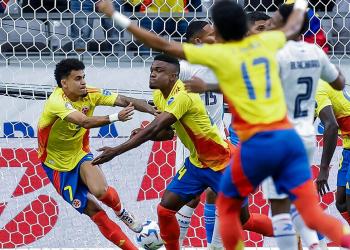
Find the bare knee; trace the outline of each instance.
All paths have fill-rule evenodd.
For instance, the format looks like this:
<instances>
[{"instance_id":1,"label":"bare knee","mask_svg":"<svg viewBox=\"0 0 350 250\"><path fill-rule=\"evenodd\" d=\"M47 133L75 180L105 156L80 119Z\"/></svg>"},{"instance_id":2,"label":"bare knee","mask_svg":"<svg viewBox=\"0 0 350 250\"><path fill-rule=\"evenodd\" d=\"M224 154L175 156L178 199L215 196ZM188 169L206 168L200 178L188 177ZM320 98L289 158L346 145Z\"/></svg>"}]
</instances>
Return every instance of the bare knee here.
<instances>
[{"instance_id":1,"label":"bare knee","mask_svg":"<svg viewBox=\"0 0 350 250\"><path fill-rule=\"evenodd\" d=\"M197 197L193 199L186 204L187 206L192 208L195 209L198 205L200 201L200 196L197 196Z\"/></svg>"},{"instance_id":2,"label":"bare knee","mask_svg":"<svg viewBox=\"0 0 350 250\"><path fill-rule=\"evenodd\" d=\"M106 185L98 185L94 186L92 185L89 189L90 193L94 195L97 199L101 199L105 194L107 192L108 186Z\"/></svg>"},{"instance_id":3,"label":"bare knee","mask_svg":"<svg viewBox=\"0 0 350 250\"><path fill-rule=\"evenodd\" d=\"M88 195L88 200L87 205L84 211L84 214L89 215L87 216L91 217L97 213L103 210L94 198L89 194Z\"/></svg>"}]
</instances>

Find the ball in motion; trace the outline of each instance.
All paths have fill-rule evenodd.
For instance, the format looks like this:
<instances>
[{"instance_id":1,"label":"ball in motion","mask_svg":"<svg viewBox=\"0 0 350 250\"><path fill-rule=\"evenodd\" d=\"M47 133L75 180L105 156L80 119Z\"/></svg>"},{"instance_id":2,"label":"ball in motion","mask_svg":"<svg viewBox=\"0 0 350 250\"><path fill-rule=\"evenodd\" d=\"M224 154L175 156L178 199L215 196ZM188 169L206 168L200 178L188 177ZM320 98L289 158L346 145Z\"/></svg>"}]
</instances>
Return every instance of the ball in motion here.
<instances>
[{"instance_id":1,"label":"ball in motion","mask_svg":"<svg viewBox=\"0 0 350 250\"><path fill-rule=\"evenodd\" d=\"M137 234L136 239L137 242L139 246L147 250L154 250L158 249L163 246L163 242L160 236L160 230L157 222L149 220L148 220L143 223L143 228L141 232Z\"/></svg>"}]
</instances>

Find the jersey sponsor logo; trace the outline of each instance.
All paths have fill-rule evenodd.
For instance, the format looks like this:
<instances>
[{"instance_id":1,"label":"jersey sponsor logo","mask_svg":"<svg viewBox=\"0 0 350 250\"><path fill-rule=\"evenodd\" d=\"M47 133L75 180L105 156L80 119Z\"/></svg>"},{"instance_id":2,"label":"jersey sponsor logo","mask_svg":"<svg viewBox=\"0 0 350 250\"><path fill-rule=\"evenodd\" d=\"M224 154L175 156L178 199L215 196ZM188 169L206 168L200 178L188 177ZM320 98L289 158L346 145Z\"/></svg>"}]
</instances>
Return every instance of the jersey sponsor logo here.
<instances>
[{"instance_id":1,"label":"jersey sponsor logo","mask_svg":"<svg viewBox=\"0 0 350 250\"><path fill-rule=\"evenodd\" d=\"M108 89L104 89L103 88L102 93L104 96L108 96L112 95L111 91L107 90Z\"/></svg>"},{"instance_id":2,"label":"jersey sponsor logo","mask_svg":"<svg viewBox=\"0 0 350 250\"><path fill-rule=\"evenodd\" d=\"M167 105L169 106L172 102L173 104L173 102L175 98L173 97L172 97L168 100Z\"/></svg>"},{"instance_id":3,"label":"jersey sponsor logo","mask_svg":"<svg viewBox=\"0 0 350 250\"><path fill-rule=\"evenodd\" d=\"M72 203L72 205L75 209L76 207L76 209L81 207L81 201L78 199L74 199Z\"/></svg>"},{"instance_id":4,"label":"jersey sponsor logo","mask_svg":"<svg viewBox=\"0 0 350 250\"><path fill-rule=\"evenodd\" d=\"M74 109L71 103L70 102L66 102L65 105L66 108L70 110Z\"/></svg>"}]
</instances>

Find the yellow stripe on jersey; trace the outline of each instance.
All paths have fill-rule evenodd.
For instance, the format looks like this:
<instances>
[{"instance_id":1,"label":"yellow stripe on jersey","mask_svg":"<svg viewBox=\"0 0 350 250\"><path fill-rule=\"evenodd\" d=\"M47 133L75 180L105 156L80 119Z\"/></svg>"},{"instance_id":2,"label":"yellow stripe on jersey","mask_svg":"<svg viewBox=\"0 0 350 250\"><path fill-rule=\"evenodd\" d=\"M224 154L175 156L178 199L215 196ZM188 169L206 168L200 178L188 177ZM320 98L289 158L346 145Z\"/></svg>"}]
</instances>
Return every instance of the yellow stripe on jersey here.
<instances>
[{"instance_id":1,"label":"yellow stripe on jersey","mask_svg":"<svg viewBox=\"0 0 350 250\"><path fill-rule=\"evenodd\" d=\"M189 93L185 90L184 85L179 79L175 84L171 92L167 98L164 97L160 90L155 90L153 93L154 102L158 109L172 114L179 120L173 124L177 135L185 146L190 152L190 160L192 164L200 168L209 167L216 171L224 169L229 164L231 153L228 143L222 138L216 125L211 122L204 105L199 95L193 93Z\"/></svg>"},{"instance_id":2,"label":"yellow stripe on jersey","mask_svg":"<svg viewBox=\"0 0 350 250\"><path fill-rule=\"evenodd\" d=\"M334 89L326 82L320 80L317 90L316 95L316 114L318 115L324 107L328 106L332 106L333 111L339 126L343 139L343 147L349 149L350 149L350 94L346 90L340 91Z\"/></svg>"},{"instance_id":3,"label":"yellow stripe on jersey","mask_svg":"<svg viewBox=\"0 0 350 250\"><path fill-rule=\"evenodd\" d=\"M53 92L45 103L44 108L38 123L38 151L39 157L44 164L53 169L60 171L67 171L72 170L83 157L90 151L89 146L89 130L78 126L78 125L65 121L66 116L75 111L79 111L88 116L92 116L95 108L98 105L113 106L117 97L117 93L112 93L107 90L88 88L88 92L87 96L75 102L70 101L65 95L62 89L57 87Z\"/></svg>"},{"instance_id":4,"label":"yellow stripe on jersey","mask_svg":"<svg viewBox=\"0 0 350 250\"><path fill-rule=\"evenodd\" d=\"M290 128L291 126L287 120L286 115L287 110L284 98L284 95L279 76L279 67L276 58L276 54L279 49L284 46L286 39L284 33L277 31L265 32L256 35L250 36L240 41L217 44L198 46L191 44L184 44L183 47L187 60L191 63L205 65L212 69L218 79L220 87L231 110L234 115L234 121L233 125L238 135L242 141L246 140L257 132L277 129Z\"/></svg>"}]
</instances>

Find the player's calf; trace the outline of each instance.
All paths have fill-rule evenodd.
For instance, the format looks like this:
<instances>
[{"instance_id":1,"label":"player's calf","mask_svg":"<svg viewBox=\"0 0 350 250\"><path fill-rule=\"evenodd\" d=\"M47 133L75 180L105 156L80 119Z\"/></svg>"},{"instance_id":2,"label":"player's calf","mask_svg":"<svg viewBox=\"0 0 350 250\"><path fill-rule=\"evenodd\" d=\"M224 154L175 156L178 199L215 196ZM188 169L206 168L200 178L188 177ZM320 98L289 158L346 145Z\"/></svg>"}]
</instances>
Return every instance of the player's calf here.
<instances>
[{"instance_id":1,"label":"player's calf","mask_svg":"<svg viewBox=\"0 0 350 250\"><path fill-rule=\"evenodd\" d=\"M180 249L179 238L180 234L180 230L176 217L176 211L168 209L159 204L157 208L158 217L158 221L160 229L160 235L164 242L164 244L167 250L178 250Z\"/></svg>"}]
</instances>

